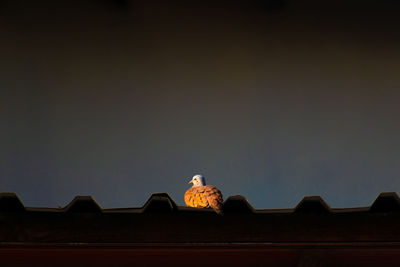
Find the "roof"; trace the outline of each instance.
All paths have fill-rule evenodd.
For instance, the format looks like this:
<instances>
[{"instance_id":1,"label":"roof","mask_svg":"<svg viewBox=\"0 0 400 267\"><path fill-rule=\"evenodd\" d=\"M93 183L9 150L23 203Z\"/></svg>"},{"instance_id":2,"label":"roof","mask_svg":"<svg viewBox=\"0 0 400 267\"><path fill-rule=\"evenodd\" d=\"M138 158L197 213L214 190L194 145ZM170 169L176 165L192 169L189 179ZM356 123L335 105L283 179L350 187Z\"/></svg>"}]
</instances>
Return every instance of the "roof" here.
<instances>
[{"instance_id":1,"label":"roof","mask_svg":"<svg viewBox=\"0 0 400 267\"><path fill-rule=\"evenodd\" d=\"M15 193L0 193L0 257L4 263L19 263L56 264L61 257L66 264L105 263L111 264L122 263L141 263L158 265L171 262L183 264L188 260L194 260L203 255L207 255L217 264L270 264L274 266L307 266L316 262L322 266L337 266L345 261L350 266L374 266L380 264L387 266L395 266L400 260L400 197L394 192L381 193L369 207L335 209L330 207L320 196L306 196L292 209L254 209L244 196L231 196L223 204L224 216L217 215L212 209L198 209L179 206L165 193L157 193L152 195L143 207L104 209L90 196L77 196L64 208L49 208L25 207Z\"/></svg>"},{"instance_id":2,"label":"roof","mask_svg":"<svg viewBox=\"0 0 400 267\"><path fill-rule=\"evenodd\" d=\"M369 207L332 209L320 196L305 196L293 209L254 209L244 196L230 196L223 204L224 216L219 216L211 209L199 209L179 206L165 193L157 193L152 195L143 207L104 209L90 196L77 196L64 208L47 208L25 207L15 193L0 193L0 211L1 217L0 242L44 242L135 243L230 243L290 242L320 242L333 241L337 242L394 241L400 240L400 198L395 192L381 193Z\"/></svg>"}]
</instances>

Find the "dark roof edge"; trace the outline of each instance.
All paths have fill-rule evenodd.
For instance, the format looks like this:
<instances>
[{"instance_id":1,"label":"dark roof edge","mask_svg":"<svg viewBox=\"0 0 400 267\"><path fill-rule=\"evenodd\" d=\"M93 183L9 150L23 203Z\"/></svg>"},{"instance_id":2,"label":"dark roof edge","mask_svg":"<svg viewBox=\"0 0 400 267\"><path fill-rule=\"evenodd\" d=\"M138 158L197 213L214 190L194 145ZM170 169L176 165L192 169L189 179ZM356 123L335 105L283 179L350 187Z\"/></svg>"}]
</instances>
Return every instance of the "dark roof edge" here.
<instances>
[{"instance_id":1,"label":"dark roof edge","mask_svg":"<svg viewBox=\"0 0 400 267\"><path fill-rule=\"evenodd\" d=\"M137 213L168 212L178 211L191 212L212 212L212 209L199 209L181 206L178 206L170 196L166 193L153 193L142 207L104 209L96 202L92 196L77 196L66 206L62 208L32 207L25 207L23 203L16 193L8 192L2 192L0 195L0 212L34 211L43 212L104 212L108 213L131 212ZM228 197L223 204L223 209L225 213L301 213L314 213L318 214L329 213L368 212L400 212L400 199L396 192L381 192L370 207L333 208L332 208L319 196L305 196L294 208L274 209L255 209L243 195L237 195Z\"/></svg>"}]
</instances>

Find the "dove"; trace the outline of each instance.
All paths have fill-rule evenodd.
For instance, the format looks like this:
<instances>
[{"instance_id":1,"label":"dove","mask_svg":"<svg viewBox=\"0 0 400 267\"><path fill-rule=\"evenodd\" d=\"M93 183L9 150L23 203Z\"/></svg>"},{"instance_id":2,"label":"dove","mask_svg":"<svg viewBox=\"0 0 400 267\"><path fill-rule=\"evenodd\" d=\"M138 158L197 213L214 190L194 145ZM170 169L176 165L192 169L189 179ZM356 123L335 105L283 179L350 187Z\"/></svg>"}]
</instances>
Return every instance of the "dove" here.
<instances>
[{"instance_id":1,"label":"dove","mask_svg":"<svg viewBox=\"0 0 400 267\"><path fill-rule=\"evenodd\" d=\"M191 188L187 190L184 196L185 202L187 206L198 208L206 208L210 207L214 209L215 212L221 215L223 214L222 206L223 202L223 198L221 193L219 189L214 186L210 185L206 185L205 179L203 175L195 175L189 183L192 183L193 185Z\"/></svg>"}]
</instances>

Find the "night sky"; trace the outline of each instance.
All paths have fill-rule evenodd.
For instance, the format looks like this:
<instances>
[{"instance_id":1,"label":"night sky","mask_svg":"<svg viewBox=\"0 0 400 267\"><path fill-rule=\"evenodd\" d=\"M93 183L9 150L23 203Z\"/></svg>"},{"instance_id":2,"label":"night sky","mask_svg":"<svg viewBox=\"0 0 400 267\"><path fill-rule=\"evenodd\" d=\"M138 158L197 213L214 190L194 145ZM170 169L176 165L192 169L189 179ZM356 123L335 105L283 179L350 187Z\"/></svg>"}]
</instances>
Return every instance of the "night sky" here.
<instances>
[{"instance_id":1,"label":"night sky","mask_svg":"<svg viewBox=\"0 0 400 267\"><path fill-rule=\"evenodd\" d=\"M180 205L184 205L183 195L192 176L199 173L204 175L208 183L219 187L225 197L238 194L244 195L255 208L292 208L306 195L320 195L333 207L369 206L382 191L400 191L400 2L387 0L377 1L256 0L242 1L199 0L129 1L0 1L0 192L16 192L26 206L65 206L77 195L92 195L103 208L142 206L153 192L166 192Z\"/></svg>"}]
</instances>

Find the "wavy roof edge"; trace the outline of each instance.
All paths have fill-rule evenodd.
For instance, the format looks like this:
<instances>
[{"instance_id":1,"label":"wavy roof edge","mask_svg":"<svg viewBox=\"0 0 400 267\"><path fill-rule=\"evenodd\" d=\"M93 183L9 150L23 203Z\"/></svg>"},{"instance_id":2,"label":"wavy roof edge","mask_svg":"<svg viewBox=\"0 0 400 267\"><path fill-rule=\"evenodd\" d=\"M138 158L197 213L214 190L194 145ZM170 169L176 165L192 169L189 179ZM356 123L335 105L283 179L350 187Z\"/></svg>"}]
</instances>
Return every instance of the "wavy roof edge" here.
<instances>
[{"instance_id":1,"label":"wavy roof edge","mask_svg":"<svg viewBox=\"0 0 400 267\"><path fill-rule=\"evenodd\" d=\"M76 196L70 203L63 207L56 208L38 207L26 207L16 193L8 192L0 192L0 212L42 211L51 212L84 212L107 213L142 213L165 212L213 212L213 209L201 209L179 206L175 202L167 193L153 193L142 207L109 208L103 209L92 196ZM225 213L252 213L256 214L261 213L300 213L321 214L336 213L359 212L400 212L400 198L396 192L382 192L376 198L369 207L332 208L319 196L306 196L302 198L294 208L274 209L254 209L247 199L241 195L230 196L224 201L223 208Z\"/></svg>"}]
</instances>

